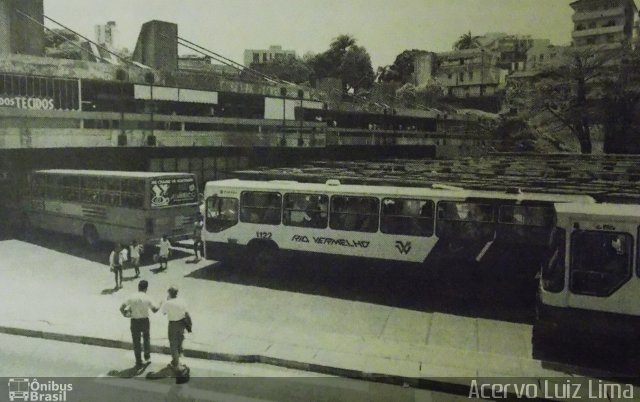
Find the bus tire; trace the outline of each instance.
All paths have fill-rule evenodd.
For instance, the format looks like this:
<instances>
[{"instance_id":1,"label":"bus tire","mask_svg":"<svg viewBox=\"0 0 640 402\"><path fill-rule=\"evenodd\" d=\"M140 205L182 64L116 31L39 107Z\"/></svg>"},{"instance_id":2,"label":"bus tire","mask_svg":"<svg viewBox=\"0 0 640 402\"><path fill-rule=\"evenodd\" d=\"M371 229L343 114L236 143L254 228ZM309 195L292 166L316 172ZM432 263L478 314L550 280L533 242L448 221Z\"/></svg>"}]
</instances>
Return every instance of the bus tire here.
<instances>
[{"instance_id":1,"label":"bus tire","mask_svg":"<svg viewBox=\"0 0 640 402\"><path fill-rule=\"evenodd\" d=\"M23 214L21 219L21 223L19 227L19 231L21 236L23 240L29 240L33 237L34 229L29 216L27 214Z\"/></svg>"},{"instance_id":2,"label":"bus tire","mask_svg":"<svg viewBox=\"0 0 640 402\"><path fill-rule=\"evenodd\" d=\"M86 224L83 228L83 237L87 245L91 246L89 247L96 247L99 241L99 236L97 230L94 225L90 224Z\"/></svg>"},{"instance_id":3,"label":"bus tire","mask_svg":"<svg viewBox=\"0 0 640 402\"><path fill-rule=\"evenodd\" d=\"M275 243L259 243L252 246L251 249L251 256L249 265L252 270L258 272L263 272L274 268L278 260L279 250Z\"/></svg>"}]
</instances>

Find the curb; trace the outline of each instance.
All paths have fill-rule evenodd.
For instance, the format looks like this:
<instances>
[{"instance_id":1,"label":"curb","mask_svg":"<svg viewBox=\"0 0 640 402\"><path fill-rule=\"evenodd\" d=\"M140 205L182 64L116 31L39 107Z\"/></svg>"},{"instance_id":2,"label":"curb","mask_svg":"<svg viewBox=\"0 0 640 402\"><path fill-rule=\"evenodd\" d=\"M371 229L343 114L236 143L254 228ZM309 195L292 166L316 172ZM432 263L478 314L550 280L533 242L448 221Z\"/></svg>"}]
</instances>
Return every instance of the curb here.
<instances>
[{"instance_id":1,"label":"curb","mask_svg":"<svg viewBox=\"0 0 640 402\"><path fill-rule=\"evenodd\" d=\"M284 368L311 372L379 383L429 390L468 396L469 386L464 384L435 379L401 376L367 372L363 371L316 364L302 362L255 354L247 355L213 352L191 349L185 349L183 353L185 357L236 363L260 363ZM96 346L129 350L133 349L133 343L103 338L64 334L52 332L18 328L14 327L0 326L0 333L10 335L40 338L42 339ZM151 345L151 353L170 355L170 349L166 346Z\"/></svg>"}]
</instances>

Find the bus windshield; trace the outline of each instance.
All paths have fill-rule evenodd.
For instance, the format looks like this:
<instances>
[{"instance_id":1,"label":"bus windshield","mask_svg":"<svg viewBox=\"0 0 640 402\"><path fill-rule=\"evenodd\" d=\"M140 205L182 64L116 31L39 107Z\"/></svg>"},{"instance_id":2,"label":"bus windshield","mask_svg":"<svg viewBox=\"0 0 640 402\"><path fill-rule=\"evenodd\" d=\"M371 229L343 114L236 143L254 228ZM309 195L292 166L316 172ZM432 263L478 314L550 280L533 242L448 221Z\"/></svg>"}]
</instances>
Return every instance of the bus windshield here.
<instances>
[{"instance_id":1,"label":"bus windshield","mask_svg":"<svg viewBox=\"0 0 640 402\"><path fill-rule=\"evenodd\" d=\"M195 181L193 177L161 177L152 179L150 181L151 190L150 195L150 204L152 208L198 203L197 192Z\"/></svg>"}]
</instances>

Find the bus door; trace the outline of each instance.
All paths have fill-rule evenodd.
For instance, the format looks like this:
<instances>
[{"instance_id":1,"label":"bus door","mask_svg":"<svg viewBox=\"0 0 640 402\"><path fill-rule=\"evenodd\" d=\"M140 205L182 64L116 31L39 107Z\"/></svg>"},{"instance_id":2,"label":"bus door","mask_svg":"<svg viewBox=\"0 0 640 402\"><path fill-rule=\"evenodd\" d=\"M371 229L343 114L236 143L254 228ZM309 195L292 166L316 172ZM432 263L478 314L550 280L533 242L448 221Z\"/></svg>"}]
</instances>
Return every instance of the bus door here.
<instances>
[{"instance_id":1,"label":"bus door","mask_svg":"<svg viewBox=\"0 0 640 402\"><path fill-rule=\"evenodd\" d=\"M636 263L638 223L632 221L633 217L613 221L603 216L586 217L582 216L571 218L570 258L568 264L568 307L580 310L595 317L582 320L596 326L599 317L608 321L601 325L610 327L616 324L607 320L611 312L618 316L628 314L638 314L638 296L640 292L640 281L636 274Z\"/></svg>"}]
</instances>

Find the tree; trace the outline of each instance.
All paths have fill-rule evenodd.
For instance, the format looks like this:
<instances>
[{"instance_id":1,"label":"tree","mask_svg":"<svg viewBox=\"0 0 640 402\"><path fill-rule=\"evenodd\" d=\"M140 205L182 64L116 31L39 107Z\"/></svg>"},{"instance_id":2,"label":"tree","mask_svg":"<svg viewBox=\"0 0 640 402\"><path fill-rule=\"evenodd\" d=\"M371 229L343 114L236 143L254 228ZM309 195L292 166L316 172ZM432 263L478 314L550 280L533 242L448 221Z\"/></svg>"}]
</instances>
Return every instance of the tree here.
<instances>
[{"instance_id":1,"label":"tree","mask_svg":"<svg viewBox=\"0 0 640 402\"><path fill-rule=\"evenodd\" d=\"M593 126L603 122L601 101L611 89L612 81L617 81L621 77L615 72L619 67L620 51L595 50L591 48L574 48L567 52L565 62L556 67L551 67L540 72L529 85L513 86L508 92L509 102L527 115L528 120L535 118L544 120L548 124L557 124L569 130L579 142L581 153L592 153L591 133Z\"/></svg>"},{"instance_id":2,"label":"tree","mask_svg":"<svg viewBox=\"0 0 640 402\"><path fill-rule=\"evenodd\" d=\"M379 71L379 80L382 82L395 82L403 84L411 81L415 68L415 60L417 56L426 53L425 51L416 49L406 50L399 54L392 65L383 67Z\"/></svg>"},{"instance_id":3,"label":"tree","mask_svg":"<svg viewBox=\"0 0 640 402\"><path fill-rule=\"evenodd\" d=\"M297 58L291 57L285 57L283 58L277 58L265 63L252 63L251 68L265 75L286 81L298 84L305 82L308 82L313 72L311 68L303 61Z\"/></svg>"},{"instance_id":4,"label":"tree","mask_svg":"<svg viewBox=\"0 0 640 402\"><path fill-rule=\"evenodd\" d=\"M364 88L368 88L372 85L374 78L374 74L370 57L365 48L357 45L355 39L349 35L340 35L331 42L328 50L309 58L309 65L313 71L313 78L320 79L329 77L342 79L343 85L343 90L346 91L352 90L356 91Z\"/></svg>"},{"instance_id":5,"label":"tree","mask_svg":"<svg viewBox=\"0 0 640 402\"><path fill-rule=\"evenodd\" d=\"M454 45L454 49L459 50L470 49L477 48L481 46L479 40L480 37L472 35L471 30L467 33L461 35Z\"/></svg>"}]
</instances>

